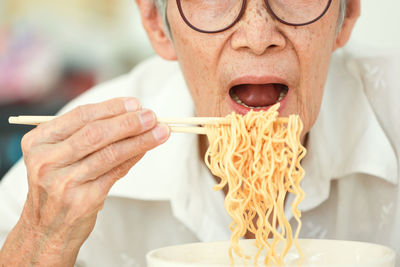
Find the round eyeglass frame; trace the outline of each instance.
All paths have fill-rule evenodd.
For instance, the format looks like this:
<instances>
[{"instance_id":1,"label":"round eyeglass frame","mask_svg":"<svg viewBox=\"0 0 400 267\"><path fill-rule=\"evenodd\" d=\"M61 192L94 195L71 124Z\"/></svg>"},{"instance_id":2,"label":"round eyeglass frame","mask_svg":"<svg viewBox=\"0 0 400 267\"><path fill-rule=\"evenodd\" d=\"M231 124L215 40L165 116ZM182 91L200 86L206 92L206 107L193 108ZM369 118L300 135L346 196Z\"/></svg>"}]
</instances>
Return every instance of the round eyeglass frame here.
<instances>
[{"instance_id":1,"label":"round eyeglass frame","mask_svg":"<svg viewBox=\"0 0 400 267\"><path fill-rule=\"evenodd\" d=\"M185 23L191 28L196 31L203 33L218 33L226 30L230 28L238 22L242 17L244 13L246 8L247 0L242 0L242 4L241 9L238 15L231 24L219 30L209 31L198 28L191 24L184 14L181 4L181 0L176 0L177 6L180 14ZM323 11L319 16L312 20L304 23L290 23L283 20L278 17L275 13L271 7L270 3L269 5L269 0L264 0L268 10L273 16L276 19L280 22L286 25L293 26L303 26L311 24L317 21L324 16L330 7L332 2L332 0L328 0L328 1L327 5Z\"/></svg>"}]
</instances>

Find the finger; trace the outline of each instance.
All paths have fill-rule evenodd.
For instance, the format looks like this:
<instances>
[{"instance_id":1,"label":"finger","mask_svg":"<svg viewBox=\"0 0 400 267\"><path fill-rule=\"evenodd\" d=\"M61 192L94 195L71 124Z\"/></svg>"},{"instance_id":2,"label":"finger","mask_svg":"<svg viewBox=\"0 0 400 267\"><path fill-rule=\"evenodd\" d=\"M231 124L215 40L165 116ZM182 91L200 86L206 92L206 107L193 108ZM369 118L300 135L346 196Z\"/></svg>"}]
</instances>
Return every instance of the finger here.
<instances>
[{"instance_id":1,"label":"finger","mask_svg":"<svg viewBox=\"0 0 400 267\"><path fill-rule=\"evenodd\" d=\"M141 154L134 157L121 164L94 180L90 181L99 193L99 195L104 197L105 200L105 198L116 181L125 176L129 171L145 154Z\"/></svg>"},{"instance_id":2,"label":"finger","mask_svg":"<svg viewBox=\"0 0 400 267\"><path fill-rule=\"evenodd\" d=\"M159 125L152 130L140 135L122 140L109 145L83 159L75 164L70 166L71 172L76 174L75 177L77 183L84 183L89 180L93 180L115 168L135 156L143 154L149 150L165 142L168 138L170 134L169 127L165 125Z\"/></svg>"},{"instance_id":3,"label":"finger","mask_svg":"<svg viewBox=\"0 0 400 267\"><path fill-rule=\"evenodd\" d=\"M64 152L63 159L59 159L65 164L71 164L76 161L80 160L88 155L100 150L113 143L127 138L139 135L155 127L157 123L155 114L151 110L146 109L136 112L129 112L116 117L90 123L78 131L66 140L56 145L58 149Z\"/></svg>"},{"instance_id":4,"label":"finger","mask_svg":"<svg viewBox=\"0 0 400 267\"><path fill-rule=\"evenodd\" d=\"M99 103L80 106L65 114L49 122L41 124L37 127L35 133L37 142L46 143L55 143L64 140L86 125L92 122L117 116L129 112L137 111L141 108L138 100L134 98L116 98Z\"/></svg>"}]
</instances>

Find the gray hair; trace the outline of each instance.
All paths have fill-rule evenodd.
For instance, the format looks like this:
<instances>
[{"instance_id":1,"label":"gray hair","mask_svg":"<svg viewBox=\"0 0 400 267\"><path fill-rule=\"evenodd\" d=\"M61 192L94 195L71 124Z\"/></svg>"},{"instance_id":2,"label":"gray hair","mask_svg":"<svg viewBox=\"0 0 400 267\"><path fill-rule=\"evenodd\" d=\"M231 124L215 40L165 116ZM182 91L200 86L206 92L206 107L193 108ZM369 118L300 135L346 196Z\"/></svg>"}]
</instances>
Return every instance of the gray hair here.
<instances>
[{"instance_id":1,"label":"gray hair","mask_svg":"<svg viewBox=\"0 0 400 267\"><path fill-rule=\"evenodd\" d=\"M170 38L172 41L170 28L166 13L167 7L167 0L151 0L156 6L158 10L162 17L165 30L169 38ZM337 28L337 32L339 32L343 24L344 19L345 17L347 2L347 0L340 0L340 10L339 15Z\"/></svg>"},{"instance_id":2,"label":"gray hair","mask_svg":"<svg viewBox=\"0 0 400 267\"><path fill-rule=\"evenodd\" d=\"M161 15L163 20L164 30L171 41L172 39L172 37L170 28L169 23L167 17L167 0L151 0L149 1L153 1L158 11Z\"/></svg>"},{"instance_id":3,"label":"gray hair","mask_svg":"<svg viewBox=\"0 0 400 267\"><path fill-rule=\"evenodd\" d=\"M343 25L344 19L346 14L347 0L341 0L340 7L340 11L338 20L338 24L337 31L339 31Z\"/></svg>"}]
</instances>

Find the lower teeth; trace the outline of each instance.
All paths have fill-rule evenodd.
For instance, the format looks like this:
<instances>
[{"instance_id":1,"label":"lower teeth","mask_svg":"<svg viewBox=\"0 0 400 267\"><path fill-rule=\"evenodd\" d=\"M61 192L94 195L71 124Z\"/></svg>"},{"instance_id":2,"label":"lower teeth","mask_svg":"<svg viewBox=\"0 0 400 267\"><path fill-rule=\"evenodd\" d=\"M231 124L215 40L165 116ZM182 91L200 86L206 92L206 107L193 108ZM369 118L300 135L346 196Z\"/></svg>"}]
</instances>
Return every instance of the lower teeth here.
<instances>
[{"instance_id":1,"label":"lower teeth","mask_svg":"<svg viewBox=\"0 0 400 267\"><path fill-rule=\"evenodd\" d=\"M249 106L242 102L236 94L234 94L231 96L234 101L246 107L251 108L255 108L250 106Z\"/></svg>"},{"instance_id":2,"label":"lower teeth","mask_svg":"<svg viewBox=\"0 0 400 267\"><path fill-rule=\"evenodd\" d=\"M262 108L264 107L259 107L249 106L241 101L237 95L233 93L232 92L231 96L233 100L239 104L244 106L248 108ZM288 92L288 88L285 86L281 91L278 99L276 103L281 101L286 95ZM266 107L268 106L263 106Z\"/></svg>"}]
</instances>

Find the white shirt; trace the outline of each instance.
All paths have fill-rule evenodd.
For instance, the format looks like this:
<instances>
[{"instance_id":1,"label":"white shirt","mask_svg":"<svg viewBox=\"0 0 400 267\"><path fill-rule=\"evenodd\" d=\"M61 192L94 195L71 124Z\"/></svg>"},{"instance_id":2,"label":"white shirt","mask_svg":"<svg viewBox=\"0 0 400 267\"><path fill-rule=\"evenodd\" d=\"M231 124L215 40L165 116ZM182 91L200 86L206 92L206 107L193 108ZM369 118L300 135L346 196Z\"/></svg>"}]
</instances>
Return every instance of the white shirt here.
<instances>
[{"instance_id":1,"label":"white shirt","mask_svg":"<svg viewBox=\"0 0 400 267\"><path fill-rule=\"evenodd\" d=\"M397 117L400 112L400 87L395 74L399 75L397 62L382 55L376 56L350 55L343 50L334 55L329 73L320 114L309 135L308 152L302 163L307 173L302 185L307 197L300 205L303 227L300 236L310 238L322 238L367 241L386 245L396 250L398 256L400 252L400 194L399 181L400 126ZM231 220L225 211L223 203L224 197L222 192L214 192L212 188L215 182L199 155L197 135L174 133L165 144L151 151L122 179L113 187L103 209L99 214L97 224L78 254L77 266L145 266L145 253L153 249L169 245L200 241L228 240L231 234L228 226ZM160 116L194 116L194 107L178 64L154 57L137 66L131 73L96 87L69 103L61 113L83 104L97 102L120 96L134 96L140 99L143 107L151 108ZM26 170L21 160L8 173L0 184L0 245L16 223L21 213L27 193ZM288 208L287 216L292 217ZM398 257L396 266L400 266Z\"/></svg>"}]
</instances>

